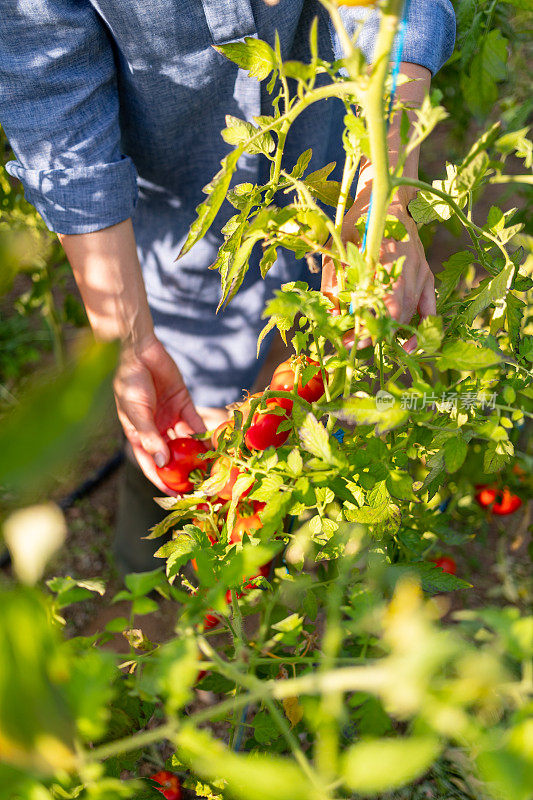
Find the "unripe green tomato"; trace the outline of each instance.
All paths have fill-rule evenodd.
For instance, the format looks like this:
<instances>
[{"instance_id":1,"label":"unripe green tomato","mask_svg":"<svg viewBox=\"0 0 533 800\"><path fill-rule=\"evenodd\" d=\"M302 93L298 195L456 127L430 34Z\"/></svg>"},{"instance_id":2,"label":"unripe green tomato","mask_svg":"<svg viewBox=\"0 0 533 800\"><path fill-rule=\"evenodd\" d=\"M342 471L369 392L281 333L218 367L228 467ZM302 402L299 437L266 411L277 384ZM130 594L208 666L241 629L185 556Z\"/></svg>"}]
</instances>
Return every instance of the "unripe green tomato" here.
<instances>
[{"instance_id":1,"label":"unripe green tomato","mask_svg":"<svg viewBox=\"0 0 533 800\"><path fill-rule=\"evenodd\" d=\"M311 209L304 209L298 213L297 218L298 222L308 227L309 231L307 237L311 239L318 244L321 245L325 244L329 236L329 231L327 225L322 216L317 212Z\"/></svg>"}]
</instances>

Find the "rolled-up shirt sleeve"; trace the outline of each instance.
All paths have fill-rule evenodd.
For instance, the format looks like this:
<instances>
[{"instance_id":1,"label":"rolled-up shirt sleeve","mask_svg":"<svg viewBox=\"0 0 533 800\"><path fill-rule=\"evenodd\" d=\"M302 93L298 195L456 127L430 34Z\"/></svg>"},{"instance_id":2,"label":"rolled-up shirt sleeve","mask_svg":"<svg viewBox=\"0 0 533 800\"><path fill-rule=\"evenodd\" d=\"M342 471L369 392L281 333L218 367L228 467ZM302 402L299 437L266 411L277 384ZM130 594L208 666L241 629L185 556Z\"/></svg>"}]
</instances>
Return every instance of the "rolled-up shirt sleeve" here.
<instances>
[{"instance_id":1,"label":"rolled-up shirt sleeve","mask_svg":"<svg viewBox=\"0 0 533 800\"><path fill-rule=\"evenodd\" d=\"M426 67L434 76L450 57L454 49L456 28L455 13L450 0L407 0L403 41L400 57L401 61L418 64ZM350 33L363 23L356 44L362 51L367 61L372 63L375 44L379 27L379 11L360 6L342 7L341 14L344 22ZM340 45L336 43L336 48L340 56Z\"/></svg>"},{"instance_id":2,"label":"rolled-up shirt sleeve","mask_svg":"<svg viewBox=\"0 0 533 800\"><path fill-rule=\"evenodd\" d=\"M8 172L21 180L28 200L34 205L50 229L59 233L74 234L92 232L123 221L132 215L137 196L136 170L130 158L122 154L120 144L119 107L113 51L104 25L90 4L82 0L0 0L0 119L17 159L6 164Z\"/></svg>"}]
</instances>

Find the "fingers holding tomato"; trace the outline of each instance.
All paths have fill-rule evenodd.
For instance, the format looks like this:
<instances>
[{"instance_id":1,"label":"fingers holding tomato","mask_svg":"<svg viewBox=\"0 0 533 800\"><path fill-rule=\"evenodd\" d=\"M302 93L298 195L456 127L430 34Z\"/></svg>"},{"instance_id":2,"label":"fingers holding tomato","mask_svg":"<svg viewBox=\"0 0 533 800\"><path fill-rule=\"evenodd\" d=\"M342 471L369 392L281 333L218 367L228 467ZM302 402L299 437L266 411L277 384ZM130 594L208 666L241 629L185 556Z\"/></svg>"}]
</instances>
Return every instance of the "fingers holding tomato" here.
<instances>
[{"instance_id":1,"label":"fingers holding tomato","mask_svg":"<svg viewBox=\"0 0 533 800\"><path fill-rule=\"evenodd\" d=\"M208 465L208 460L199 457L208 452L207 448L201 441L187 437L182 437L169 441L170 459L165 466L156 468L158 476L169 489L179 493L188 493L195 487L191 477L192 472L206 473Z\"/></svg>"}]
</instances>

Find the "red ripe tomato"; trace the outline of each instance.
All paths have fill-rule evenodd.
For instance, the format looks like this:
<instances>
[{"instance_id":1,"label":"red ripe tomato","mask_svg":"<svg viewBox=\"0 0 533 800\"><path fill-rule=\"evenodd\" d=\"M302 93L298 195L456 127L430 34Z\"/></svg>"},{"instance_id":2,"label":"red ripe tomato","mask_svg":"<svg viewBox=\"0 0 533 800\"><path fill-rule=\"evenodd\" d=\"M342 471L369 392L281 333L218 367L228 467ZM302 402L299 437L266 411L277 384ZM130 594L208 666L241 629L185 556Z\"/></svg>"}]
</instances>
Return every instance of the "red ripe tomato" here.
<instances>
[{"instance_id":1,"label":"red ripe tomato","mask_svg":"<svg viewBox=\"0 0 533 800\"><path fill-rule=\"evenodd\" d=\"M237 466L231 466L227 480L223 487L218 492L218 497L225 502L231 499L234 485L238 478L242 473ZM214 461L211 471L211 477L218 475L221 472L226 472L231 463L228 458L222 456ZM252 486L251 486L241 494L241 498L249 494L252 490Z\"/></svg>"},{"instance_id":2,"label":"red ripe tomato","mask_svg":"<svg viewBox=\"0 0 533 800\"><path fill-rule=\"evenodd\" d=\"M289 359L278 366L274 372L270 387L271 390L292 392L294 390L295 378L295 371L292 360ZM315 375L308 380L306 384L302 385L302 380L300 376L297 394L310 403L318 400L324 393L324 381L320 370ZM293 401L285 398L272 398L267 404L276 404L288 411L292 411ZM302 370L309 365L319 366L318 362L301 356Z\"/></svg>"},{"instance_id":3,"label":"red ripe tomato","mask_svg":"<svg viewBox=\"0 0 533 800\"><path fill-rule=\"evenodd\" d=\"M251 450L264 450L271 446L278 447L282 446L289 436L290 430L278 432L278 426L288 417L266 412L268 413L255 413L252 419L252 422L245 435L245 444Z\"/></svg>"},{"instance_id":4,"label":"red ripe tomato","mask_svg":"<svg viewBox=\"0 0 533 800\"><path fill-rule=\"evenodd\" d=\"M247 593L249 591L258 587L251 581L261 576L267 579L269 578L272 561L268 563L260 567L258 574L243 579L243 590L235 592L237 599L242 599ZM231 590L228 589L226 593L226 600L228 604L231 604Z\"/></svg>"},{"instance_id":5,"label":"red ripe tomato","mask_svg":"<svg viewBox=\"0 0 533 800\"><path fill-rule=\"evenodd\" d=\"M204 618L203 625L203 629L207 631L219 626L221 623L221 618L213 614L207 614Z\"/></svg>"},{"instance_id":6,"label":"red ripe tomato","mask_svg":"<svg viewBox=\"0 0 533 800\"><path fill-rule=\"evenodd\" d=\"M511 514L518 510L522 504L521 498L514 494L506 487L505 487L503 491L498 493L497 502L493 502L492 511L495 515L503 516Z\"/></svg>"},{"instance_id":7,"label":"red ripe tomato","mask_svg":"<svg viewBox=\"0 0 533 800\"><path fill-rule=\"evenodd\" d=\"M475 498L479 505L483 508L487 508L493 503L496 498L496 489L492 487L485 485L480 485L476 487L478 491L475 496Z\"/></svg>"},{"instance_id":8,"label":"red ripe tomato","mask_svg":"<svg viewBox=\"0 0 533 800\"><path fill-rule=\"evenodd\" d=\"M435 562L435 566L441 568L445 572L452 575L456 575L456 569L457 569L455 560L449 556L443 556L432 560Z\"/></svg>"},{"instance_id":9,"label":"red ripe tomato","mask_svg":"<svg viewBox=\"0 0 533 800\"><path fill-rule=\"evenodd\" d=\"M180 800L181 794L181 788L178 776L166 770L163 770L149 777L151 780L161 785L162 788L157 790L168 800Z\"/></svg>"},{"instance_id":10,"label":"red ripe tomato","mask_svg":"<svg viewBox=\"0 0 533 800\"><path fill-rule=\"evenodd\" d=\"M186 437L181 437L169 441L170 459L167 465L163 467L156 467L157 474L169 489L182 493L190 492L194 487L189 477L194 470L207 471L208 460L199 459L199 455L206 453L207 449L201 441Z\"/></svg>"},{"instance_id":11,"label":"red ripe tomato","mask_svg":"<svg viewBox=\"0 0 533 800\"><path fill-rule=\"evenodd\" d=\"M244 534L254 530L261 530L262 524L259 513L265 504L257 502L253 504L253 513L243 516L241 514L242 509L237 511L236 519L230 538L230 542L234 544L242 541Z\"/></svg>"}]
</instances>

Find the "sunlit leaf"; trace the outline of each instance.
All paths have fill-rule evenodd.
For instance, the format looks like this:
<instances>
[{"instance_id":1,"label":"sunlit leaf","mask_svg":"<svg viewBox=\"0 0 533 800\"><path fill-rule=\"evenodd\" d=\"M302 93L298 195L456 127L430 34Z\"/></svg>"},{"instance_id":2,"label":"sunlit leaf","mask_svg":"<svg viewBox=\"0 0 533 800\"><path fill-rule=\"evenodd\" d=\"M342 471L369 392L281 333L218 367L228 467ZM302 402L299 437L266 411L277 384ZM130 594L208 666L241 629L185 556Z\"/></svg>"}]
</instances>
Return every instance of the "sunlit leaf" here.
<instances>
[{"instance_id":1,"label":"sunlit leaf","mask_svg":"<svg viewBox=\"0 0 533 800\"><path fill-rule=\"evenodd\" d=\"M344 755L342 769L344 782L352 790L369 795L374 795L403 786L421 776L430 766L440 753L441 745L436 738L428 736L416 736L411 738L379 739L363 741L351 746Z\"/></svg>"}]
</instances>

